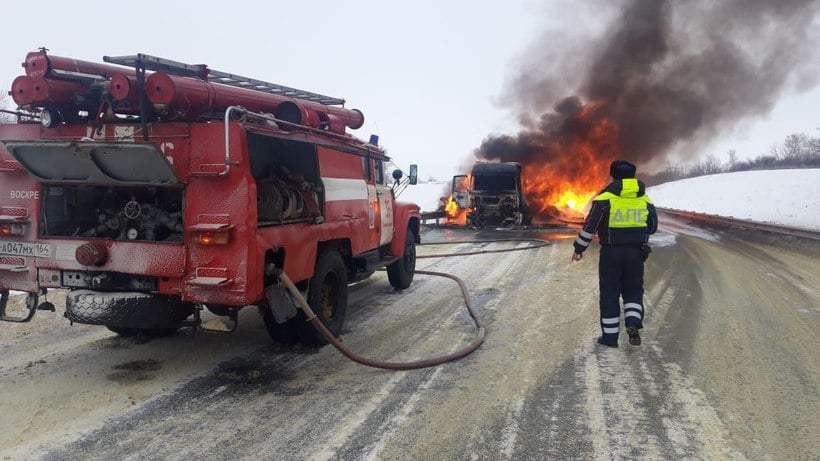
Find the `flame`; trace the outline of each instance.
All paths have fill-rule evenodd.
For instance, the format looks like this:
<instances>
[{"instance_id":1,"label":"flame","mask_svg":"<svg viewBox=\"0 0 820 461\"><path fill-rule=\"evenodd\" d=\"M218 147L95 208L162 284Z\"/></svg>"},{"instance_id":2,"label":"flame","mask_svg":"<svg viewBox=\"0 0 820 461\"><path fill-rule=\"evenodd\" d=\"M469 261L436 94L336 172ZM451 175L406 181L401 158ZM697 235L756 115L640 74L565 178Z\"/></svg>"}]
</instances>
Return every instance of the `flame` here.
<instances>
[{"instance_id":1,"label":"flame","mask_svg":"<svg viewBox=\"0 0 820 461\"><path fill-rule=\"evenodd\" d=\"M449 185L445 193L449 194L446 200L442 196L442 202L439 207L439 210L445 212L449 223L459 225L466 225L467 221L467 213L471 210L468 208L461 208L459 204L455 199L450 188L453 187L455 191L466 193L469 189L472 178L469 174L460 178L453 185Z\"/></svg>"},{"instance_id":2,"label":"flame","mask_svg":"<svg viewBox=\"0 0 820 461\"><path fill-rule=\"evenodd\" d=\"M582 213L585 211L585 207L596 195L596 191L579 193L571 189L569 189L562 192L554 202L554 206L559 209L563 208L567 208L577 212Z\"/></svg>"},{"instance_id":3,"label":"flame","mask_svg":"<svg viewBox=\"0 0 820 461\"><path fill-rule=\"evenodd\" d=\"M464 209L460 208L458 204L454 199L452 195L450 195L447 200L445 207L445 211L447 215L448 221L450 224L466 225L467 221L467 214L470 209Z\"/></svg>"},{"instance_id":4,"label":"flame","mask_svg":"<svg viewBox=\"0 0 820 461\"><path fill-rule=\"evenodd\" d=\"M448 197L447 202L445 206L445 210L448 216L452 218L457 216L459 210L458 205L453 198L452 195Z\"/></svg>"},{"instance_id":5,"label":"flame","mask_svg":"<svg viewBox=\"0 0 820 461\"><path fill-rule=\"evenodd\" d=\"M582 218L594 198L606 184L609 176L609 164L619 156L617 145L619 131L618 126L599 111L599 105L587 104L568 119L568 123L575 123L581 129L569 130L549 140L551 144L545 146L547 162L535 160L521 163L524 168L523 185L526 196L536 216Z\"/></svg>"}]
</instances>

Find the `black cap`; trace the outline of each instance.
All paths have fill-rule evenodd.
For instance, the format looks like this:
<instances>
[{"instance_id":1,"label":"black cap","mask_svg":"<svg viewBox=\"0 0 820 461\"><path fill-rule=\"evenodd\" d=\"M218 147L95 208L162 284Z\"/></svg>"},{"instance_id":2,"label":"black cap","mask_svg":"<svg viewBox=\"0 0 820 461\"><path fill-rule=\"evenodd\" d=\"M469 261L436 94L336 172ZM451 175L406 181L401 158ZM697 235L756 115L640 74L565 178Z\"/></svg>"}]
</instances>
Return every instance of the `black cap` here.
<instances>
[{"instance_id":1,"label":"black cap","mask_svg":"<svg viewBox=\"0 0 820 461\"><path fill-rule=\"evenodd\" d=\"M615 179L634 178L636 173L636 166L629 162L621 160L617 160L612 162L610 168L610 175Z\"/></svg>"}]
</instances>

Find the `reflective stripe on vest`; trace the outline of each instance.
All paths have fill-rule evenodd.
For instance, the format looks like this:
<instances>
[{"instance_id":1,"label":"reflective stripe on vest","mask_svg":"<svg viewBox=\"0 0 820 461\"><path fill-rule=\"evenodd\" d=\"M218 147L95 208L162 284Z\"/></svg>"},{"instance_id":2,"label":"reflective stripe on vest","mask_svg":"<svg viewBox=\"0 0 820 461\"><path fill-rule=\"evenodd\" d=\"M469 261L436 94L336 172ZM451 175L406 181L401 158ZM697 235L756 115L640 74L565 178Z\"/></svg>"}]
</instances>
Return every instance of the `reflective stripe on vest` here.
<instances>
[{"instance_id":1,"label":"reflective stripe on vest","mask_svg":"<svg viewBox=\"0 0 820 461\"><path fill-rule=\"evenodd\" d=\"M599 195L595 200L606 200L610 201L609 219L608 223L610 228L644 228L647 226L648 214L648 204L651 203L646 195L637 197L638 187L638 183L636 179L624 179L622 182L622 190L620 196L609 192L605 192Z\"/></svg>"}]
</instances>

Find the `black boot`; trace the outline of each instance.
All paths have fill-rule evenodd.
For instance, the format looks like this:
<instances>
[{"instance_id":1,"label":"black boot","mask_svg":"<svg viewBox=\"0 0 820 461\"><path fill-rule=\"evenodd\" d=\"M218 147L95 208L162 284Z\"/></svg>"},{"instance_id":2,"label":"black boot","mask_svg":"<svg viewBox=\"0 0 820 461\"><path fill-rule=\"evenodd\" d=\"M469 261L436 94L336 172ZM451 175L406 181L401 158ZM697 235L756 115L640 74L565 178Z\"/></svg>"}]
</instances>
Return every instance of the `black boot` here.
<instances>
[{"instance_id":1,"label":"black boot","mask_svg":"<svg viewBox=\"0 0 820 461\"><path fill-rule=\"evenodd\" d=\"M636 346L641 344L641 339L639 333L639 329L637 325L626 325L626 331L628 335L630 345Z\"/></svg>"},{"instance_id":2,"label":"black boot","mask_svg":"<svg viewBox=\"0 0 820 461\"><path fill-rule=\"evenodd\" d=\"M597 339L597 343L611 348L617 348L618 346L617 341L615 342L609 342L604 340L603 336L599 336Z\"/></svg>"}]
</instances>

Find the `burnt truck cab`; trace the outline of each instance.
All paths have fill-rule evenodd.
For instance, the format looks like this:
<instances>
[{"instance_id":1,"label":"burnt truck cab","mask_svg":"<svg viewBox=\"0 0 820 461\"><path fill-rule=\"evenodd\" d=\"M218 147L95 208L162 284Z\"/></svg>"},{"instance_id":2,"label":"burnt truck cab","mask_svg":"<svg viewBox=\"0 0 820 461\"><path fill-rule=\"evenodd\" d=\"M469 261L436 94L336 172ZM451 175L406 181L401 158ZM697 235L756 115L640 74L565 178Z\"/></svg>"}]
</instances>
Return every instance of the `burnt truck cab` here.
<instances>
[{"instance_id":1,"label":"burnt truck cab","mask_svg":"<svg viewBox=\"0 0 820 461\"><path fill-rule=\"evenodd\" d=\"M470 175L454 175L453 182L452 195L460 208L469 210L467 214L467 224L478 227L486 225L528 225L531 221L532 215L523 191L521 176L522 172L522 166L515 162L494 163L490 162L478 162L473 165Z\"/></svg>"},{"instance_id":2,"label":"burnt truck cab","mask_svg":"<svg viewBox=\"0 0 820 461\"><path fill-rule=\"evenodd\" d=\"M202 68L143 55L106 59L133 69L48 56L42 50L26 57L28 79L19 76L12 93L21 110L17 124L0 125L0 320L29 321L40 305L37 298L53 288L67 289L66 317L73 322L102 325L120 334L165 334L185 325L198 326L202 308L235 320L238 309L253 304L261 309L269 334L279 342L323 343L277 280L282 271L294 281L316 313L336 335L340 331L347 306L347 284L386 266L390 283L399 290L410 286L415 268L415 244L419 242L419 206L396 201L394 189L400 180L414 184L416 177L398 177L392 185L384 173L389 159L378 145L349 136L344 129L362 126L362 112L337 106L341 100L210 70L205 72L216 84L188 71ZM28 312L22 318L5 314L10 290L26 292ZM36 93L34 85L47 85L50 91ZM160 94L148 93L148 88L165 90ZM115 84L138 87L124 90Z\"/></svg>"}]
</instances>

